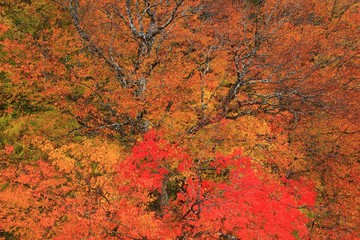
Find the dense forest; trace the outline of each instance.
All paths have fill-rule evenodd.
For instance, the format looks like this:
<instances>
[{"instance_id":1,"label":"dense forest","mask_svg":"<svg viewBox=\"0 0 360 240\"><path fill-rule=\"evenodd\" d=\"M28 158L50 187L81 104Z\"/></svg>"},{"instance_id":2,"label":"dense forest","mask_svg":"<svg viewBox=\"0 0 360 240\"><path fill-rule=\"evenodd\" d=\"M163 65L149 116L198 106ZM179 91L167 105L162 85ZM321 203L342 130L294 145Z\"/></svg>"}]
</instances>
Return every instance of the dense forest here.
<instances>
[{"instance_id":1,"label":"dense forest","mask_svg":"<svg viewBox=\"0 0 360 240\"><path fill-rule=\"evenodd\" d=\"M360 239L359 105L359 0L40 0L0 0L0 239L282 239Z\"/></svg>"}]
</instances>

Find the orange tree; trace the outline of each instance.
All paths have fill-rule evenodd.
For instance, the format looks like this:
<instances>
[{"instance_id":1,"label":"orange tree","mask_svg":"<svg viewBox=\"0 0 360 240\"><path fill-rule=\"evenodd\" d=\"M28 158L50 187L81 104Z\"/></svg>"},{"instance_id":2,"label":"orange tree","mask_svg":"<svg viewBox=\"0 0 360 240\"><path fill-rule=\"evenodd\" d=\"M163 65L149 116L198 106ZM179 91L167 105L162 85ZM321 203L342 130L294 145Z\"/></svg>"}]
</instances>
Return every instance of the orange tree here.
<instances>
[{"instance_id":1,"label":"orange tree","mask_svg":"<svg viewBox=\"0 0 360 240\"><path fill-rule=\"evenodd\" d=\"M296 119L322 105L321 95L328 86L329 76L323 76L323 70L338 60L332 56L339 53L327 45L330 25L320 11L321 5L310 1L302 6L278 1L224 1L211 2L185 1L168 1L159 3L155 1L126 1L122 3L109 1L96 2L76 0L63 2L67 7L74 26L89 51L110 67L119 85L117 90L112 86L109 98L109 110L120 116L119 123L109 116L107 120L114 123L105 126L121 128L125 125L143 126L145 131L149 124L156 126L173 104L192 109L192 117L196 118L196 122L188 127L189 132L194 133L200 128L224 118L237 119L245 115L274 114L289 112ZM126 107L124 101L116 101L117 95L127 95ZM124 106L129 112L132 120L125 121L127 113L122 110ZM175 94L183 96L176 101L170 97ZM319 41L325 41L324 46L319 46Z\"/></svg>"}]
</instances>

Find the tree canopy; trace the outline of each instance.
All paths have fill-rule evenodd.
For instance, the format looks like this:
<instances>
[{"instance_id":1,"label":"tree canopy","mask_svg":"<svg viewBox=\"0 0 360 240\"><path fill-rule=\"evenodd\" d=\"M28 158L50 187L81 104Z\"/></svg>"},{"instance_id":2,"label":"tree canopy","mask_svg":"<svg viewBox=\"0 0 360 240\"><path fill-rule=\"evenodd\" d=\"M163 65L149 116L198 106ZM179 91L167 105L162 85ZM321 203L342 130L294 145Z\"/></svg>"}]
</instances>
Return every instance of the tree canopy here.
<instances>
[{"instance_id":1,"label":"tree canopy","mask_svg":"<svg viewBox=\"0 0 360 240\"><path fill-rule=\"evenodd\" d=\"M0 239L296 239L359 239L359 138L359 25L359 2L355 0L220 0L216 1L206 0L3 0L0 6Z\"/></svg>"}]
</instances>

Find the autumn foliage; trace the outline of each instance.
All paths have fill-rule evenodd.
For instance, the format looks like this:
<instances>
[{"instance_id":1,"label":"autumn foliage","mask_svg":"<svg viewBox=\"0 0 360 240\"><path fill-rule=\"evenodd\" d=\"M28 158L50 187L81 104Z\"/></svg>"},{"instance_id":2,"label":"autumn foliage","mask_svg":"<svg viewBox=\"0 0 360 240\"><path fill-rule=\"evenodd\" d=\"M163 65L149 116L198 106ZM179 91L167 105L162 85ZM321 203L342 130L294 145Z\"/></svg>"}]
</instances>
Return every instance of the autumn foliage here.
<instances>
[{"instance_id":1,"label":"autumn foliage","mask_svg":"<svg viewBox=\"0 0 360 240\"><path fill-rule=\"evenodd\" d=\"M219 237L295 239L297 237L305 238L309 233L307 227L309 219L306 215L315 206L315 194L311 185L304 182L286 180L278 181L269 175L258 173L250 158L242 157L239 150L228 156L218 154L212 158L200 160L192 159L185 151L175 144L169 144L156 133L152 131L144 135L144 140L135 146L130 156L117 165L114 179L106 179L93 173L85 176L81 169L68 170L56 161L52 164L42 160L26 165L20 169L10 168L2 172L1 180L5 183L2 190L1 201L4 207L1 214L3 220L1 224L2 229L10 232L15 228L18 235L35 238L52 237L56 239L92 237L117 237L134 239L148 238L152 239L167 238L214 238ZM110 192L108 180L116 182L117 192Z\"/></svg>"},{"instance_id":2,"label":"autumn foliage","mask_svg":"<svg viewBox=\"0 0 360 240\"><path fill-rule=\"evenodd\" d=\"M9 239L350 239L359 239L359 123L359 1L355 0L132 0L3 0L0 4L0 238Z\"/></svg>"},{"instance_id":3,"label":"autumn foliage","mask_svg":"<svg viewBox=\"0 0 360 240\"><path fill-rule=\"evenodd\" d=\"M130 233L135 237L147 237L153 239L163 236L170 238L199 238L204 239L222 237L231 237L251 239L295 239L295 237L306 238L309 234L306 225L310 220L306 217L306 209L311 209L315 203L315 195L311 184L284 180L280 182L273 179L268 175L256 172L256 168L249 157L242 157L241 151L236 151L232 154L225 156L218 154L212 158L206 159L193 159L177 145L166 143L156 132L150 132L145 135L144 140L135 146L131 155L122 162L117 168L117 180L120 184L121 201L124 205L119 212L119 218L124 220L118 230L123 233L131 229ZM152 221L142 222L147 214Z\"/></svg>"}]
</instances>

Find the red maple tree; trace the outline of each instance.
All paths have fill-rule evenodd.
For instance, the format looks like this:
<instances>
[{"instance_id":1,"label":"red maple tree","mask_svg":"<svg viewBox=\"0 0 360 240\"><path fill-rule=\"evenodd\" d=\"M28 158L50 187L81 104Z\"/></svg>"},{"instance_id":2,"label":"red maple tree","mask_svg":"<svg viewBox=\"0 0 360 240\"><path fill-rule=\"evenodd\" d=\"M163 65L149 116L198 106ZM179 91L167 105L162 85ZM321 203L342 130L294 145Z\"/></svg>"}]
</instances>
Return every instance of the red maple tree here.
<instances>
[{"instance_id":1,"label":"red maple tree","mask_svg":"<svg viewBox=\"0 0 360 240\"><path fill-rule=\"evenodd\" d=\"M169 144L153 130L145 135L144 140L134 147L131 155L127 158L117 167L119 190L122 195L120 202L121 207L117 215L119 224L116 228L119 233L127 232L134 238L142 237L157 238L164 236L172 238L186 238L233 237L251 239L288 239L305 238L309 232L307 228L308 218L304 215L315 202L315 194L312 190L313 186L303 181L285 180L277 181L270 176L257 171L259 166L255 165L250 158L242 156L241 151L236 151L232 154L226 156L219 154L213 157L209 154L209 159L193 159L181 148L175 144ZM143 220L147 215L147 221Z\"/></svg>"}]
</instances>

